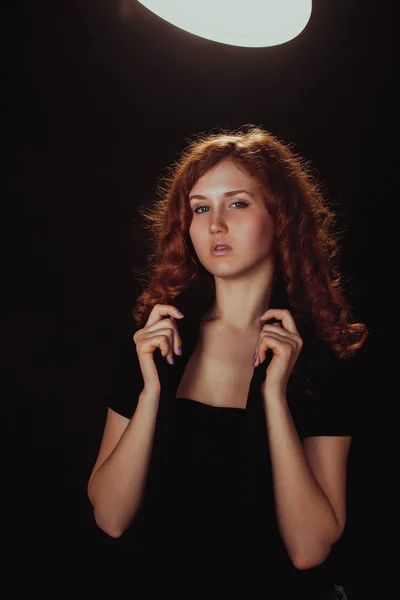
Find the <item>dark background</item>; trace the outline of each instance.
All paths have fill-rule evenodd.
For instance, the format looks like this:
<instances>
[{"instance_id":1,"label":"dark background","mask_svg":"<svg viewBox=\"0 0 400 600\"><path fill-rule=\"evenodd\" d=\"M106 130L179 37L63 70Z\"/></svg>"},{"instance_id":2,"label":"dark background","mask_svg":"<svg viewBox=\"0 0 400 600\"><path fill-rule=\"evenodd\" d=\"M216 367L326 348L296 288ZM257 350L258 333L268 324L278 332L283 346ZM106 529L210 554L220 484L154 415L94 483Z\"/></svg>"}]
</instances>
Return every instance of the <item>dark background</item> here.
<instances>
[{"instance_id":1,"label":"dark background","mask_svg":"<svg viewBox=\"0 0 400 600\"><path fill-rule=\"evenodd\" d=\"M265 127L312 162L338 212L343 235L342 269L358 316L371 330L368 346L356 363L362 405L349 459L349 527L340 545L347 578L357 580L354 556L368 558L365 543L365 518L370 529L375 527L369 486L378 468L371 433L374 418L373 404L381 358L384 313L387 309L383 276L384 209L392 195L396 130L394 115L395 58L392 42L390 5L370 1L322 0L315 2L311 19L304 31L288 44L262 49L244 49L206 41L168 25L133 2L131 6L113 1L63 1L30 5L20 20L23 53L10 54L9 66L23 83L23 108L12 123L11 153L17 169L10 169L2 225L5 262L2 329L6 350L3 362L6 395L15 406L30 404L33 417L34 524L39 527L41 539L60 546L108 543L95 528L85 486L97 454L106 412L104 396L117 344L131 322L131 309L141 284L133 270L145 266L149 243L136 209L154 200L158 178L183 149L188 138L199 132L251 123Z\"/></svg>"}]
</instances>

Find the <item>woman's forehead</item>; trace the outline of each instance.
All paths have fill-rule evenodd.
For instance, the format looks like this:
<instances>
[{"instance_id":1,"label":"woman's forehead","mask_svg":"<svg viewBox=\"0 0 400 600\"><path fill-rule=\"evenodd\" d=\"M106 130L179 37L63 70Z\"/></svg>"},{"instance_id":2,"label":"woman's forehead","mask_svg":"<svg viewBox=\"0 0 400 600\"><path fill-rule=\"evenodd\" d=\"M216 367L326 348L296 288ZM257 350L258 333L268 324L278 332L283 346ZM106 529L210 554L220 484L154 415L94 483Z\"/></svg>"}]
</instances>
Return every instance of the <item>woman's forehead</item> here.
<instances>
[{"instance_id":1,"label":"woman's forehead","mask_svg":"<svg viewBox=\"0 0 400 600\"><path fill-rule=\"evenodd\" d=\"M221 193L233 191L239 189L244 189L252 193L256 193L260 187L258 180L248 173L244 168L237 164L231 159L225 159L205 172L196 182L190 191L190 195L198 193L206 195L207 190L217 193L219 189Z\"/></svg>"}]
</instances>

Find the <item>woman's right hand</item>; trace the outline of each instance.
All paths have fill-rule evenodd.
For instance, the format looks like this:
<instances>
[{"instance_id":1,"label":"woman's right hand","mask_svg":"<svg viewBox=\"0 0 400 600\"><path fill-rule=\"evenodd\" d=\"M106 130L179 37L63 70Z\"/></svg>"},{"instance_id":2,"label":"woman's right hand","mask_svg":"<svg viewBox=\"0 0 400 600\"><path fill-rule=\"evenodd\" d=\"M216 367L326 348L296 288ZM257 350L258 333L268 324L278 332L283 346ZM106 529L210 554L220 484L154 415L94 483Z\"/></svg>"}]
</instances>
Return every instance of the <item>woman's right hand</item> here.
<instances>
[{"instance_id":1,"label":"woman's right hand","mask_svg":"<svg viewBox=\"0 0 400 600\"><path fill-rule=\"evenodd\" d=\"M135 332L133 338L138 356L145 387L153 389L160 389L160 383L153 355L154 351L159 348L163 357L167 359L172 365L174 351L179 356L182 344L178 329L174 319L185 316L175 307L167 304L156 304L151 311L145 326L141 329Z\"/></svg>"}]
</instances>

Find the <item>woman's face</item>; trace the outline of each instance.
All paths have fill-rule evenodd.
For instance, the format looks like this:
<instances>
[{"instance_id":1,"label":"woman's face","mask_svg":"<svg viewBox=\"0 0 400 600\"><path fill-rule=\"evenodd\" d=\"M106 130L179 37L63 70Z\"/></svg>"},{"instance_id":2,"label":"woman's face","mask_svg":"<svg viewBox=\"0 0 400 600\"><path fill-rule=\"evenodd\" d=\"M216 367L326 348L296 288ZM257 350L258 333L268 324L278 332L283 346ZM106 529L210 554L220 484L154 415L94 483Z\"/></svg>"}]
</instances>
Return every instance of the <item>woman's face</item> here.
<instances>
[{"instance_id":1,"label":"woman's face","mask_svg":"<svg viewBox=\"0 0 400 600\"><path fill-rule=\"evenodd\" d=\"M217 276L235 276L243 274L271 259L274 232L272 219L266 208L262 195L259 181L240 168L230 159L225 159L208 171L196 182L189 195L190 208L193 214L189 232L198 259L208 272ZM212 247L215 241L231 245L232 250L224 255L216 256L212 254Z\"/></svg>"}]
</instances>

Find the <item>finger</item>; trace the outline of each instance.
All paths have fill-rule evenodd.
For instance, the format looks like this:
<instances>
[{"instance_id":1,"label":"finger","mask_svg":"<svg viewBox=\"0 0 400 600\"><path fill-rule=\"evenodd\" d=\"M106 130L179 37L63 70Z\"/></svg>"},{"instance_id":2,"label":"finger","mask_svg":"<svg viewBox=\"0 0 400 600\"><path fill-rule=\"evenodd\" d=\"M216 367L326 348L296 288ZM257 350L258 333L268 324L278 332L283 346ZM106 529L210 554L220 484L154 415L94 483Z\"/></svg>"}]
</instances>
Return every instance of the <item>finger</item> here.
<instances>
[{"instance_id":1,"label":"finger","mask_svg":"<svg viewBox=\"0 0 400 600\"><path fill-rule=\"evenodd\" d=\"M168 328L171 332L171 345L174 353L179 355L181 354L182 342L178 329L173 317L162 319L149 327L146 327L146 332L151 332L158 331L162 328Z\"/></svg>"},{"instance_id":2,"label":"finger","mask_svg":"<svg viewBox=\"0 0 400 600\"><path fill-rule=\"evenodd\" d=\"M151 326L163 319L161 318L170 316L174 325L174 331L175 331L173 348L176 354L181 355L182 342L179 335L178 329L173 320L175 318L183 318L184 316L175 306L168 304L156 304L153 308L146 323L145 327Z\"/></svg>"},{"instance_id":3,"label":"finger","mask_svg":"<svg viewBox=\"0 0 400 600\"><path fill-rule=\"evenodd\" d=\"M145 336L138 342L139 347L146 344L151 348L153 352L159 347L162 357L165 359L171 364L174 364L173 353L172 330L168 328L165 329L161 329L153 332L150 332Z\"/></svg>"},{"instance_id":4,"label":"finger","mask_svg":"<svg viewBox=\"0 0 400 600\"><path fill-rule=\"evenodd\" d=\"M275 324L265 324L262 328L260 333L264 331L269 331L273 333L275 333L282 336L283 337L290 337L294 335L292 334L287 331L280 325L273 323Z\"/></svg>"},{"instance_id":5,"label":"finger","mask_svg":"<svg viewBox=\"0 0 400 600\"><path fill-rule=\"evenodd\" d=\"M267 351L269 348L276 354L280 356L286 356L290 359L297 350L296 342L292 338L288 337L284 338L278 334L269 331L268 334L262 336L257 350L255 354L256 356L254 366L257 366L265 360Z\"/></svg>"},{"instance_id":6,"label":"finger","mask_svg":"<svg viewBox=\"0 0 400 600\"><path fill-rule=\"evenodd\" d=\"M282 321L283 328L291 333L299 335L294 319L290 312L286 309L279 309L271 308L261 315L260 320L267 320L274 317Z\"/></svg>"},{"instance_id":7,"label":"finger","mask_svg":"<svg viewBox=\"0 0 400 600\"><path fill-rule=\"evenodd\" d=\"M156 304L153 308L149 316L145 326L150 326L161 319L162 317L167 316L172 316L176 318L181 318L184 316L177 308L172 305L166 304Z\"/></svg>"},{"instance_id":8,"label":"finger","mask_svg":"<svg viewBox=\"0 0 400 600\"><path fill-rule=\"evenodd\" d=\"M265 332L269 332L269 333L277 335L279 340L279 336L286 340L289 339L293 341L296 349L299 347L301 349L303 345L303 340L299 334L295 334L287 332L286 330L281 327L277 327L276 324L270 325L268 324L263 326L260 333Z\"/></svg>"}]
</instances>

